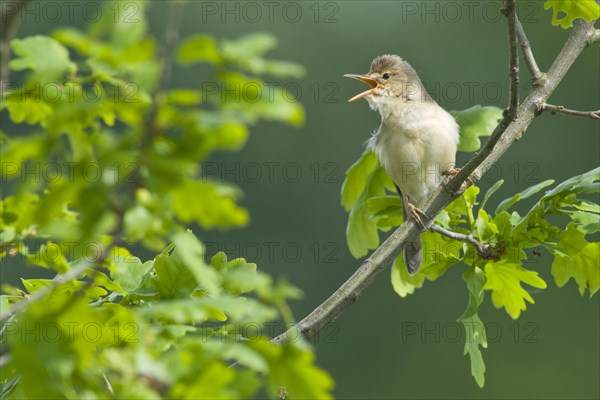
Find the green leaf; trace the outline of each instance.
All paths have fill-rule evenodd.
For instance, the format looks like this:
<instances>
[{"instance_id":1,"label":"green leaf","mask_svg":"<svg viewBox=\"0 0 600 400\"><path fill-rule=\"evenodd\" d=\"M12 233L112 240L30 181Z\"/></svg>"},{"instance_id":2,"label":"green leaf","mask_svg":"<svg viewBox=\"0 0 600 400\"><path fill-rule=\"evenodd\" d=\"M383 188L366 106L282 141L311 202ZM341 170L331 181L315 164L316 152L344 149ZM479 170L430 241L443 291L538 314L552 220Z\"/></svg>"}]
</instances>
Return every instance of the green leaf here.
<instances>
[{"instance_id":1,"label":"green leaf","mask_svg":"<svg viewBox=\"0 0 600 400\"><path fill-rule=\"evenodd\" d=\"M488 190L484 196L484 198L480 206L480 209L485 209L485 206L490 197L501 187L504 182L504 180L499 180Z\"/></svg>"},{"instance_id":2,"label":"green leaf","mask_svg":"<svg viewBox=\"0 0 600 400\"><path fill-rule=\"evenodd\" d=\"M152 284L159 293L162 299L167 299L185 297L190 296L197 285L195 278L188 269L184 267L168 255L158 255L154 260L154 269L157 275L156 279L152 279Z\"/></svg>"},{"instance_id":3,"label":"green leaf","mask_svg":"<svg viewBox=\"0 0 600 400\"><path fill-rule=\"evenodd\" d=\"M69 263L64 255L62 250L58 244L48 241L46 244L42 245L36 254L27 255L27 260L32 264L47 268L51 268L60 273L64 273L70 269Z\"/></svg>"},{"instance_id":4,"label":"green leaf","mask_svg":"<svg viewBox=\"0 0 600 400\"><path fill-rule=\"evenodd\" d=\"M201 288L209 293L214 294L220 292L220 277L216 271L204 262L204 245L195 237L191 231L183 233L179 233L174 236L174 240L175 248L171 256L177 260L190 271L194 278Z\"/></svg>"},{"instance_id":5,"label":"green leaf","mask_svg":"<svg viewBox=\"0 0 600 400\"><path fill-rule=\"evenodd\" d=\"M598 187L593 183L600 180L600 166L583 174L572 177L563 182L544 195L543 201L559 195L563 195L575 192L584 193L598 192Z\"/></svg>"},{"instance_id":6,"label":"green leaf","mask_svg":"<svg viewBox=\"0 0 600 400\"><path fill-rule=\"evenodd\" d=\"M341 202L346 211L350 211L355 205L366 188L368 179L379 166L379 162L375 153L367 149L361 156L348 170L346 173L346 178L343 184L342 189Z\"/></svg>"},{"instance_id":7,"label":"green leaf","mask_svg":"<svg viewBox=\"0 0 600 400\"><path fill-rule=\"evenodd\" d=\"M600 214L600 205L590 201L582 200L583 201L576 202L570 205L582 211L590 212L598 214Z\"/></svg>"},{"instance_id":8,"label":"green leaf","mask_svg":"<svg viewBox=\"0 0 600 400\"><path fill-rule=\"evenodd\" d=\"M276 60L265 60L263 61L254 62L247 66L248 70L256 74L264 74L279 78L284 78L289 77L299 79L306 75L306 71L303 66L295 62Z\"/></svg>"},{"instance_id":9,"label":"green leaf","mask_svg":"<svg viewBox=\"0 0 600 400\"><path fill-rule=\"evenodd\" d=\"M467 287L469 291L469 302L467 308L463 314L458 320L464 324L466 334L464 354L469 354L471 365L471 374L475 379L480 388L483 388L485 381L485 366L480 348L487 348L487 344L485 326L477 314L478 308L484 300L484 292L485 276L483 271L477 267L471 267L463 273L463 280L467 283Z\"/></svg>"},{"instance_id":10,"label":"green leaf","mask_svg":"<svg viewBox=\"0 0 600 400\"><path fill-rule=\"evenodd\" d=\"M23 168L27 166L26 162L33 159L38 160L43 159L50 143L49 138L45 135L24 135L19 138L6 138L0 141L0 158L3 166L0 170L0 176L4 182L16 179L22 179L22 174Z\"/></svg>"},{"instance_id":11,"label":"green leaf","mask_svg":"<svg viewBox=\"0 0 600 400\"><path fill-rule=\"evenodd\" d=\"M94 19L92 23L88 24L87 29L91 37L100 39L105 37L110 40L111 48L126 51L137 44L138 45L147 38L148 25L144 10L149 6L148 2L141 0L135 0L125 5L118 7L109 3L101 3L100 18Z\"/></svg>"},{"instance_id":12,"label":"green leaf","mask_svg":"<svg viewBox=\"0 0 600 400\"><path fill-rule=\"evenodd\" d=\"M201 62L205 62L217 64L222 62L222 58L219 52L215 39L211 36L198 34L191 36L182 41L177 50L177 59L180 64L185 66Z\"/></svg>"},{"instance_id":13,"label":"green leaf","mask_svg":"<svg viewBox=\"0 0 600 400\"><path fill-rule=\"evenodd\" d=\"M425 279L425 275L421 273L416 274L411 276L408 272L403 261L402 254L396 258L391 270L391 281L394 291L401 297L405 297L415 292L415 290L423 286Z\"/></svg>"},{"instance_id":14,"label":"green leaf","mask_svg":"<svg viewBox=\"0 0 600 400\"><path fill-rule=\"evenodd\" d=\"M473 209L476 203L477 197L480 191L479 187L475 186L470 186L462 195L447 206L445 210L449 213L451 218L458 220L457 222L460 222L464 220L463 216L466 216L468 224L472 227L475 221L473 213Z\"/></svg>"},{"instance_id":15,"label":"green leaf","mask_svg":"<svg viewBox=\"0 0 600 400\"><path fill-rule=\"evenodd\" d=\"M525 283L536 288L543 289L547 286L545 281L539 277L537 272L526 270L518 264L506 259L495 262L487 262L484 268L486 279L484 290L492 290L492 302L496 308L504 307L509 315L514 319L517 319L522 311L526 310L526 305L525 300L533 304L534 300L528 292L521 287L521 282Z\"/></svg>"},{"instance_id":16,"label":"green leaf","mask_svg":"<svg viewBox=\"0 0 600 400\"><path fill-rule=\"evenodd\" d=\"M280 78L287 77L300 78L305 75L305 69L300 65L293 62L263 59L263 56L270 50L276 47L277 43L277 39L273 35L266 33L252 33L241 37L235 40L223 40L220 47L221 53L226 62L234 65L241 69L257 75L261 75L268 74Z\"/></svg>"},{"instance_id":17,"label":"green leaf","mask_svg":"<svg viewBox=\"0 0 600 400\"><path fill-rule=\"evenodd\" d=\"M110 272L110 276L115 283L119 284L122 289L124 294L135 292L142 284L148 271L149 266L143 264L139 258L132 256L130 252L126 249L121 247L113 247L107 261Z\"/></svg>"},{"instance_id":18,"label":"green leaf","mask_svg":"<svg viewBox=\"0 0 600 400\"><path fill-rule=\"evenodd\" d=\"M216 356L220 357L223 361L233 361L237 362L241 365L246 366L261 373L268 373L268 366L264 358L255 350L243 344L235 342L230 342L224 343L221 341L207 341L205 347L209 347L210 352L214 351Z\"/></svg>"},{"instance_id":19,"label":"green leaf","mask_svg":"<svg viewBox=\"0 0 600 400\"><path fill-rule=\"evenodd\" d=\"M580 294L583 296L587 288L591 297L600 289L600 243L596 242L590 243L585 240L585 235L577 229L573 223L570 223L564 231L559 235L557 245L549 248L555 257L551 268L552 274L558 287L563 287L572 277L578 285Z\"/></svg>"},{"instance_id":20,"label":"green leaf","mask_svg":"<svg viewBox=\"0 0 600 400\"><path fill-rule=\"evenodd\" d=\"M218 321L226 321L243 324L249 323L258 324L273 320L277 315L276 311L271 307L265 305L256 300L242 297L228 297L221 295L214 297L210 297L206 296L202 297L183 299L175 299L167 301L162 301L140 308L140 313L145 316L160 319L163 323L178 324L195 324L204 322L209 320Z\"/></svg>"},{"instance_id":21,"label":"green leaf","mask_svg":"<svg viewBox=\"0 0 600 400\"><path fill-rule=\"evenodd\" d=\"M259 32L257 33L252 33L241 36L237 39L233 40L224 40L222 45L224 53L231 58L238 57L247 57L261 56L265 54L269 51L277 47L277 41L276 37L268 33Z\"/></svg>"},{"instance_id":22,"label":"green leaf","mask_svg":"<svg viewBox=\"0 0 600 400\"><path fill-rule=\"evenodd\" d=\"M250 77L238 72L222 71L217 75L225 84L221 85L219 95L207 98L223 111L237 115L241 119L250 123L254 123L260 119L283 122L295 126L301 126L304 122L304 109L301 103L281 87L269 85L260 79ZM222 101L228 97L231 101Z\"/></svg>"},{"instance_id":23,"label":"green leaf","mask_svg":"<svg viewBox=\"0 0 600 400\"><path fill-rule=\"evenodd\" d=\"M478 215L474 225L475 230L475 234L478 240L486 242L490 242L494 239L499 232L498 228L494 222L489 214L480 208L478 212Z\"/></svg>"},{"instance_id":24,"label":"green leaf","mask_svg":"<svg viewBox=\"0 0 600 400\"><path fill-rule=\"evenodd\" d=\"M287 397L281 393L289 394L289 399L332 399L330 391L333 387L333 380L327 373L314 364L314 356L304 343L286 343L282 345L271 345L266 339L249 343L250 347L263 355L269 367L270 372L267 377L267 390L271 398L282 398Z\"/></svg>"},{"instance_id":25,"label":"green leaf","mask_svg":"<svg viewBox=\"0 0 600 400\"><path fill-rule=\"evenodd\" d=\"M461 252L463 247L462 243L436 233L429 232L421 233L422 247L422 264L418 273L414 275L409 275L405 267L402 255L397 257L392 267L391 276L392 285L396 293L401 297L405 297L423 286L425 278L430 281L434 281L443 275L449 267L459 262L462 258Z\"/></svg>"},{"instance_id":26,"label":"green leaf","mask_svg":"<svg viewBox=\"0 0 600 400\"><path fill-rule=\"evenodd\" d=\"M171 194L173 201L172 208L177 217L184 222L189 222L196 221L203 227L208 229L217 227L224 228L235 226L245 226L249 220L248 212L236 204L236 200L240 197L241 192L235 187L214 182L205 182L190 180L186 180L180 185L171 190Z\"/></svg>"},{"instance_id":27,"label":"green leaf","mask_svg":"<svg viewBox=\"0 0 600 400\"><path fill-rule=\"evenodd\" d=\"M351 253L355 258L359 258L367 254L368 250L376 248L379 244L379 239L376 219L371 218L368 209L368 199L375 196L382 196L385 192L386 183L390 181L390 179L382 168L375 170L367 180L366 187L360 198L353 208L350 212L346 233L347 242Z\"/></svg>"},{"instance_id":28,"label":"green leaf","mask_svg":"<svg viewBox=\"0 0 600 400\"><path fill-rule=\"evenodd\" d=\"M42 84L55 83L62 79L66 73L73 74L77 71L77 65L70 61L68 50L54 39L44 36L37 35L21 39L15 39L11 41L11 46L14 52L17 57L10 62L11 69L15 71L19 71L28 69L33 71L31 81Z\"/></svg>"},{"instance_id":29,"label":"green leaf","mask_svg":"<svg viewBox=\"0 0 600 400\"><path fill-rule=\"evenodd\" d=\"M12 93L8 93L5 100L0 103L0 110L8 109L10 118L15 123L19 124L24 122L30 125L34 125L39 124L44 127L46 126L48 121L54 112L54 108L43 99L23 92L19 90ZM35 146L35 142L30 139L33 143L31 144Z\"/></svg>"},{"instance_id":30,"label":"green leaf","mask_svg":"<svg viewBox=\"0 0 600 400\"><path fill-rule=\"evenodd\" d=\"M361 257L379 244L378 228L385 230L397 222L402 216L401 209L397 209L395 205L389 205L395 208L384 211L378 203L391 201L389 200L370 200L374 198L384 196L386 188L394 190L391 180L380 166L376 156L372 151L368 150L362 154L360 159L350 167L346 173L346 179L343 185L341 200L346 211L350 211L346 233L347 241L350 251L355 258ZM398 215L394 218L393 211L399 211ZM392 200L396 204L397 200ZM379 215L377 210L381 211Z\"/></svg>"},{"instance_id":31,"label":"green leaf","mask_svg":"<svg viewBox=\"0 0 600 400\"><path fill-rule=\"evenodd\" d=\"M224 399L228 398L228 389L235 379L235 373L232 369L220 362L212 361L202 367L197 376L191 382L178 382L169 392L167 398L196 399Z\"/></svg>"},{"instance_id":32,"label":"green leaf","mask_svg":"<svg viewBox=\"0 0 600 400\"><path fill-rule=\"evenodd\" d=\"M477 150L481 147L480 136L490 136L502 117L503 110L497 107L476 105L468 109L459 111L450 111L450 114L453 116L460 127L460 141L458 146L458 150L468 152L472 152Z\"/></svg>"},{"instance_id":33,"label":"green leaf","mask_svg":"<svg viewBox=\"0 0 600 400\"><path fill-rule=\"evenodd\" d=\"M586 21L590 22L600 18L600 5L594 0L547 0L544 4L544 9L547 10L553 7L552 25L556 26L560 26L564 29L566 29L573 26L573 21L578 18L584 19ZM563 17L559 19L559 14L564 13Z\"/></svg>"},{"instance_id":34,"label":"green leaf","mask_svg":"<svg viewBox=\"0 0 600 400\"><path fill-rule=\"evenodd\" d=\"M436 233L429 232L425 232L421 234L422 244L422 265L418 274L423 274L429 281L434 281L443 275L448 268L462 260L464 244L462 242L454 240Z\"/></svg>"},{"instance_id":35,"label":"green leaf","mask_svg":"<svg viewBox=\"0 0 600 400\"><path fill-rule=\"evenodd\" d=\"M106 290L96 286L86 287L87 285L83 282L76 280L57 286L47 295L42 303L46 302L46 304L53 303L59 303L72 296L79 291L84 290L85 297L91 300L96 300L107 294ZM49 279L21 279L21 282L29 294L33 293L45 287L52 285L53 281Z\"/></svg>"},{"instance_id":36,"label":"green leaf","mask_svg":"<svg viewBox=\"0 0 600 400\"><path fill-rule=\"evenodd\" d=\"M389 195L385 196L373 197L367 200L367 205L369 213L373 215L383 212L387 212L391 209L399 209L401 212L402 205L401 198L397 195Z\"/></svg>"},{"instance_id":37,"label":"green leaf","mask_svg":"<svg viewBox=\"0 0 600 400\"><path fill-rule=\"evenodd\" d=\"M585 234L592 234L600 231L600 216L596 213L587 212L583 211L576 211L564 210L565 214L566 214L571 218L578 230L579 230Z\"/></svg>"},{"instance_id":38,"label":"green leaf","mask_svg":"<svg viewBox=\"0 0 600 400\"><path fill-rule=\"evenodd\" d=\"M367 211L372 219L376 221L377 228L384 231L392 227L398 226L402 224L403 220L402 206L400 197L397 195L392 195L388 196L384 196L369 198L367 201Z\"/></svg>"},{"instance_id":39,"label":"green leaf","mask_svg":"<svg viewBox=\"0 0 600 400\"><path fill-rule=\"evenodd\" d=\"M197 105L201 103L202 99L202 95L199 91L190 89L172 89L167 92L167 101L172 104L183 105Z\"/></svg>"},{"instance_id":40,"label":"green leaf","mask_svg":"<svg viewBox=\"0 0 600 400\"><path fill-rule=\"evenodd\" d=\"M223 288L234 294L246 293L254 290L257 282L257 268L256 264L246 262L246 260L242 258L237 258L228 262L226 254L222 252L218 252L211 259L210 265L218 270L223 277Z\"/></svg>"},{"instance_id":41,"label":"green leaf","mask_svg":"<svg viewBox=\"0 0 600 400\"><path fill-rule=\"evenodd\" d=\"M530 187L519 193L518 193L511 197L506 199L501 202L496 209L496 214L498 214L508 210L511 207L518 202L524 199L528 198L554 183L554 180L550 179L539 183ZM549 194L545 195L549 197Z\"/></svg>"},{"instance_id":42,"label":"green leaf","mask_svg":"<svg viewBox=\"0 0 600 400\"><path fill-rule=\"evenodd\" d=\"M159 320L163 323L178 324L196 324L205 322L210 320L217 321L226 321L227 317L221 308L212 304L208 303L202 298L192 298L190 299L179 299L157 302L154 304L143 307L139 309L139 313L143 316Z\"/></svg>"}]
</instances>

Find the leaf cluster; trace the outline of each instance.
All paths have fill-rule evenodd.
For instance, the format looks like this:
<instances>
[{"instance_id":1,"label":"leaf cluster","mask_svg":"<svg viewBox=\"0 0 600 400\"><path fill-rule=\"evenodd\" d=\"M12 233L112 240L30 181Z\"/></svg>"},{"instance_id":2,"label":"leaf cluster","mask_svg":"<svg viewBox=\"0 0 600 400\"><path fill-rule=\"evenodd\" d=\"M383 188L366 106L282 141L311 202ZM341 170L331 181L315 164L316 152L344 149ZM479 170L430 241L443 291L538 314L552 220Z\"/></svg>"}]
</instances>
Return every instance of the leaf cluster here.
<instances>
[{"instance_id":1,"label":"leaf cluster","mask_svg":"<svg viewBox=\"0 0 600 400\"><path fill-rule=\"evenodd\" d=\"M412 276L408 274L401 256L397 257L392 268L391 280L394 290L402 297L412 294L427 281L436 281L451 267L466 266L463 275L470 296L466 312L458 319L465 325L466 336L465 353L471 357L471 371L479 386L483 386L485 368L480 347L487 347L484 326L476 311L485 299L484 293L489 291L494 307L504 308L511 318L517 319L526 308L527 303L535 303L530 291L524 285L537 289L545 289L547 285L537 272L527 268L528 259L540 257L538 249L545 249L553 258L550 269L557 286L562 287L571 279L575 281L582 295L587 291L590 297L600 289L600 243L590 240L600 229L600 206L591 200L600 190L600 167L591 171L566 180L543 194L526 214L522 215L512 209L517 203L533 197L554 184L553 180L544 181L499 202L495 210L490 211L489 201L504 182L499 180L480 198L480 188L472 185L435 218L435 223L448 230L470 236L479 242L489 245L491 251L486 254L479 254L472 244L455 240L435 232L423 232L422 237L423 262L420 271ZM402 204L393 184L371 151L366 151L347 171L341 198L342 205L349 213L346 235L349 249L357 259L379 245L379 232L385 232L402 224ZM460 126L461 138L458 150L473 151L480 147L479 136L489 136L503 112L497 108L476 106L467 110L452 112Z\"/></svg>"},{"instance_id":2,"label":"leaf cluster","mask_svg":"<svg viewBox=\"0 0 600 400\"><path fill-rule=\"evenodd\" d=\"M208 231L245 226L250 218L240 203L242 191L232 183L205 178L202 163L217 151L238 151L245 145L251 127L260 120L270 120L298 127L305 119L302 105L283 96L280 88L270 89L264 81L269 76L289 78L302 76L304 68L292 62L267 59L267 53L277 45L273 36L257 33L223 41L208 35L192 35L176 47L177 68L192 69L200 78L187 88L170 88L163 82L168 62L140 12L138 23L116 23L108 11L85 31L69 28L60 29L47 36L38 35L11 41L14 57L9 66L21 79L3 94L0 109L14 123L1 134L2 182L10 195L0 201L0 256L18 259L26 276L25 264L56 273L55 279L22 279L22 288L4 284L1 298L3 361L0 398L247 398L262 392L276 398L282 390L292 398L329 398L333 383L328 374L316 366L312 349L301 339L277 347L268 341L294 321L286 301L300 297L299 290L283 281L277 283L242 258L230 260L222 252L208 260L202 242L187 228L190 223ZM143 262L135 252L155 254ZM136 2L141 12L150 3ZM63 279L73 273L77 279Z\"/></svg>"}]
</instances>

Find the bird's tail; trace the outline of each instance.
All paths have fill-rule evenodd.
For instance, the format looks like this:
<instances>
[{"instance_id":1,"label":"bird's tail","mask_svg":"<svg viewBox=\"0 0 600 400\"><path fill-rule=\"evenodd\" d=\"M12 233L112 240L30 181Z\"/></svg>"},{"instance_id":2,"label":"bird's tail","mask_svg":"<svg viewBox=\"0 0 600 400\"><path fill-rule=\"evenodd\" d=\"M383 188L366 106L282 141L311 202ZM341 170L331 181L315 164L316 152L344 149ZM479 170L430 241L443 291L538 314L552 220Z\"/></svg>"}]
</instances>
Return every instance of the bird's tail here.
<instances>
[{"instance_id":1,"label":"bird's tail","mask_svg":"<svg viewBox=\"0 0 600 400\"><path fill-rule=\"evenodd\" d=\"M404 263L410 275L414 275L420 268L422 261L422 246L421 235L419 234L414 240L408 243L403 252L403 257Z\"/></svg>"},{"instance_id":2,"label":"bird's tail","mask_svg":"<svg viewBox=\"0 0 600 400\"><path fill-rule=\"evenodd\" d=\"M417 273L420 268L422 261L422 250L421 252L422 245L421 236L420 234L412 240L410 243L408 243L403 252L403 260L406 267L410 275ZM395 185L397 191L401 199L402 203L402 208L403 220L406 221L408 217L407 206L408 202L408 198L402 194L400 189L398 185Z\"/></svg>"}]
</instances>

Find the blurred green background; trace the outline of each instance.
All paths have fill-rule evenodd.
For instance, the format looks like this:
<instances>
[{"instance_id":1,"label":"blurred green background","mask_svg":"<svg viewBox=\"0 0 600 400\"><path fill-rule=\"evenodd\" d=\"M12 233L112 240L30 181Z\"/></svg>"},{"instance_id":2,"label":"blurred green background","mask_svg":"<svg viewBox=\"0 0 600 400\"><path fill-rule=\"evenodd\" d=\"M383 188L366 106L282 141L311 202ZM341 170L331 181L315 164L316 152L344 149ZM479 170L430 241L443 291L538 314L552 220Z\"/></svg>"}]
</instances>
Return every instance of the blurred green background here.
<instances>
[{"instance_id":1,"label":"blurred green background","mask_svg":"<svg viewBox=\"0 0 600 400\"><path fill-rule=\"evenodd\" d=\"M242 204L250 210L251 222L245 229L222 232L197 232L211 254L221 249L231 256L244 256L275 276L284 277L304 290L304 299L291 304L299 320L330 295L361 263L350 256L345 243L346 214L338 201L345 170L361 155L366 140L380 122L364 101L348 104L346 100L365 88L341 76L345 73L365 73L374 57L388 52L400 55L414 66L432 95L445 109L464 109L476 104L504 107L507 103L507 40L505 19L500 15L501 1L305 1L283 2L193 1L187 3L180 37L203 32L224 39L259 31L273 33L280 43L270 57L295 61L305 66L308 74L299 81L271 81L286 88L306 107L306 124L297 129L275 123L262 123L254 127L249 142L243 152L213 157L206 167L207 175L239 184L246 194ZM315 342L319 365L327 369L336 380L336 398L462 398L528 398L551 399L600 397L600 300L581 297L573 281L559 291L550 274L550 258L542 250L542 257L532 256L527 267L539 272L550 286L533 294L535 301L517 322L492 306L488 296L479 315L489 327L489 348L483 352L486 363L486 387L480 390L470 375L469 358L463 355L464 335L456 321L468 303L461 266L454 267L442 278L403 300L393 292L387 272ZM545 179L562 180L600 165L600 122L546 113L532 123L528 132L479 183L484 191L501 178L506 182L490 203L494 206L503 198ZM600 102L600 50L596 44L581 55L550 102L581 110L597 109ZM550 25L551 11L543 11L543 1L518 1L518 11L541 68L546 71L570 32ZM49 32L64 25L84 26L84 14L76 11L72 22L62 6L63 14L58 20L28 18L20 29L18 37ZM158 40L162 40L170 5L168 1L153 1L150 10L150 28ZM170 86L201 88L204 78L191 69L175 69ZM521 78L524 94L531 85L524 63ZM465 163L470 154L458 153L458 166ZM524 202L517 210L524 211L531 203ZM55 2L38 2L43 7Z\"/></svg>"}]
</instances>

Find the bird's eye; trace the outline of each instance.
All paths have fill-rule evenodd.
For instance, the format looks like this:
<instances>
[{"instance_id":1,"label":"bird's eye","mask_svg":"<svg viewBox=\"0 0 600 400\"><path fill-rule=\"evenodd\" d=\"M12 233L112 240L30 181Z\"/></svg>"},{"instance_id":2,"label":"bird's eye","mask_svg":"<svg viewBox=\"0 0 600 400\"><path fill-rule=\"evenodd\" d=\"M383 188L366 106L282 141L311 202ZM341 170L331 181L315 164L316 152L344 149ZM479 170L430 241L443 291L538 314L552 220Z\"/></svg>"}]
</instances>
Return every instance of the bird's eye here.
<instances>
[{"instance_id":1,"label":"bird's eye","mask_svg":"<svg viewBox=\"0 0 600 400\"><path fill-rule=\"evenodd\" d=\"M388 80L389 79L391 75L388 73L384 73L382 76L384 80Z\"/></svg>"}]
</instances>

